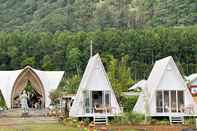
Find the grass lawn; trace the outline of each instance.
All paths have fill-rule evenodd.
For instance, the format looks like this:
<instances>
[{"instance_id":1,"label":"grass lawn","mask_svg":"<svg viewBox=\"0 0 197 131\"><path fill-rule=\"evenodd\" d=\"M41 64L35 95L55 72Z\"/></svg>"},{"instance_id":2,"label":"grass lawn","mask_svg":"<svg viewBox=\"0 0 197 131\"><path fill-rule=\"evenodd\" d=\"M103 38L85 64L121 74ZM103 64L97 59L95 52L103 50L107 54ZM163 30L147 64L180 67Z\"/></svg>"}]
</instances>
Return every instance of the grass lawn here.
<instances>
[{"instance_id":1,"label":"grass lawn","mask_svg":"<svg viewBox=\"0 0 197 131\"><path fill-rule=\"evenodd\" d=\"M0 127L0 131L78 131L81 129L72 127L67 127L61 124L53 123L48 124L44 123L46 124L32 124L24 125L10 126L12 127L8 126Z\"/></svg>"},{"instance_id":2,"label":"grass lawn","mask_svg":"<svg viewBox=\"0 0 197 131\"><path fill-rule=\"evenodd\" d=\"M33 123L35 124L19 125L6 126L2 127L0 125L0 131L80 131L80 129L76 127L75 129L75 127L71 127L65 126L61 124L55 123L45 124L47 123L41 124L37 124ZM137 130L128 129L126 129L124 130L122 131L135 131ZM117 131L115 130L111 129L113 130L109 130L112 131ZM84 129L83 131L88 131Z\"/></svg>"}]
</instances>

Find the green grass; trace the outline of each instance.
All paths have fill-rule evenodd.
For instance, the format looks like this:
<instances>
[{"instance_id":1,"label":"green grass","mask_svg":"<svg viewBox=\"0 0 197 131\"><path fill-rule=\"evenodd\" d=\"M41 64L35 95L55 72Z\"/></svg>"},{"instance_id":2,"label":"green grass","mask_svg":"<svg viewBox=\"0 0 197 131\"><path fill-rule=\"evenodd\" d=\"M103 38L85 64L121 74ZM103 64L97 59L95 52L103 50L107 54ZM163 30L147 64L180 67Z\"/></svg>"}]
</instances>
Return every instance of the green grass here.
<instances>
[{"instance_id":1,"label":"green grass","mask_svg":"<svg viewBox=\"0 0 197 131\"><path fill-rule=\"evenodd\" d=\"M81 130L79 128L69 127L65 126L61 124L29 124L27 125L22 125L12 126L0 127L0 131L77 131Z\"/></svg>"}]
</instances>

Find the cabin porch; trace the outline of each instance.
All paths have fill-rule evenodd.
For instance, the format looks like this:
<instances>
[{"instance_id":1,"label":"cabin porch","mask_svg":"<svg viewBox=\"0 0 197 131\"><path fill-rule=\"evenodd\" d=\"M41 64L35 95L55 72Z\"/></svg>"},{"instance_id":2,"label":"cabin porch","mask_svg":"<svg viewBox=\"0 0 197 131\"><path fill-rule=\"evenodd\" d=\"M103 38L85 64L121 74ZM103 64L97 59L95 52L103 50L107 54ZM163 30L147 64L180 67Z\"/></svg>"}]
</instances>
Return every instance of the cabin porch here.
<instances>
[{"instance_id":1,"label":"cabin porch","mask_svg":"<svg viewBox=\"0 0 197 131\"><path fill-rule=\"evenodd\" d=\"M87 90L83 92L84 103L83 106L83 115L79 116L80 117L86 117L101 116L105 115L106 116L114 116L116 111L115 106L114 108L112 104L111 103L111 92L107 90L103 91L101 91Z\"/></svg>"}]
</instances>

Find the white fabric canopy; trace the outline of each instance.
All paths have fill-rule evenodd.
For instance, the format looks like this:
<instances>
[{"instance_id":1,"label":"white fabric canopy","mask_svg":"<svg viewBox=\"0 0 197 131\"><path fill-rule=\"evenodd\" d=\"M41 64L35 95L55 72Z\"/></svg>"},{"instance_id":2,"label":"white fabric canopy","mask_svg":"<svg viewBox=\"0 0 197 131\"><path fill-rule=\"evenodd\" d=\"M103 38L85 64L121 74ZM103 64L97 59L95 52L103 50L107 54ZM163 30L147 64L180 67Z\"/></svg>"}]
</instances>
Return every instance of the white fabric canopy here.
<instances>
[{"instance_id":1,"label":"white fabric canopy","mask_svg":"<svg viewBox=\"0 0 197 131\"><path fill-rule=\"evenodd\" d=\"M46 101L45 99L45 107L48 107L50 103L50 100L49 95L50 91L55 90L58 86L64 74L64 71L43 71L37 70L31 67L28 66L23 69L19 70L7 71L0 71L0 89L5 100L7 107L10 108L11 106L11 95L14 84L19 75L21 74L24 69L29 68L36 73L39 78L41 81L44 87Z\"/></svg>"},{"instance_id":2,"label":"white fabric canopy","mask_svg":"<svg viewBox=\"0 0 197 131\"><path fill-rule=\"evenodd\" d=\"M129 90L133 90L139 88L143 89L144 88L146 84L146 80L141 80L128 89Z\"/></svg>"},{"instance_id":3,"label":"white fabric canopy","mask_svg":"<svg viewBox=\"0 0 197 131\"><path fill-rule=\"evenodd\" d=\"M196 79L197 81L197 73L195 73L188 76L185 76L186 80L190 81L191 82L195 81Z\"/></svg>"},{"instance_id":4,"label":"white fabric canopy","mask_svg":"<svg viewBox=\"0 0 197 131\"><path fill-rule=\"evenodd\" d=\"M45 91L45 96L46 100L45 103L46 107L48 107L51 101L49 97L51 91L55 90L55 88L56 90L63 77L64 73L64 71L42 71L34 69L33 69L39 77L43 84Z\"/></svg>"}]
</instances>

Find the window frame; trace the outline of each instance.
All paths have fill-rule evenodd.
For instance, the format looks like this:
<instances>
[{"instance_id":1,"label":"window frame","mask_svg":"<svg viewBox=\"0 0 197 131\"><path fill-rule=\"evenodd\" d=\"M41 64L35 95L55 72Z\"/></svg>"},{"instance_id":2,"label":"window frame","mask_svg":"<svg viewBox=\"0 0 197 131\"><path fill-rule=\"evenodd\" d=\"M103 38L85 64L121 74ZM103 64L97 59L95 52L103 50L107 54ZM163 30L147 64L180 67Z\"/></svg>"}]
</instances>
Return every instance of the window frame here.
<instances>
[{"instance_id":1,"label":"window frame","mask_svg":"<svg viewBox=\"0 0 197 131\"><path fill-rule=\"evenodd\" d=\"M155 101L155 105L156 113L180 113L181 111L181 110L180 107L181 109L180 102L184 107L185 103L185 98L184 100L185 95L184 90L160 90L156 90L155 99L156 97ZM172 92L173 92L175 91L175 96L176 94L175 99L176 99L175 102L176 105L174 106L176 106L175 109L176 107L175 111L172 111ZM158 92L162 93L160 94L159 94L162 100L161 99L162 103L161 107L162 107L161 111L158 110ZM168 112L165 108L165 103L166 103L165 99L168 99L168 108L169 106ZM163 92L168 92L168 98L165 98L165 93ZM177 92L182 92L181 94L183 95L179 96L181 95L177 95L180 93ZM181 101L181 102L179 101L180 99ZM181 99L179 98L182 97Z\"/></svg>"}]
</instances>

